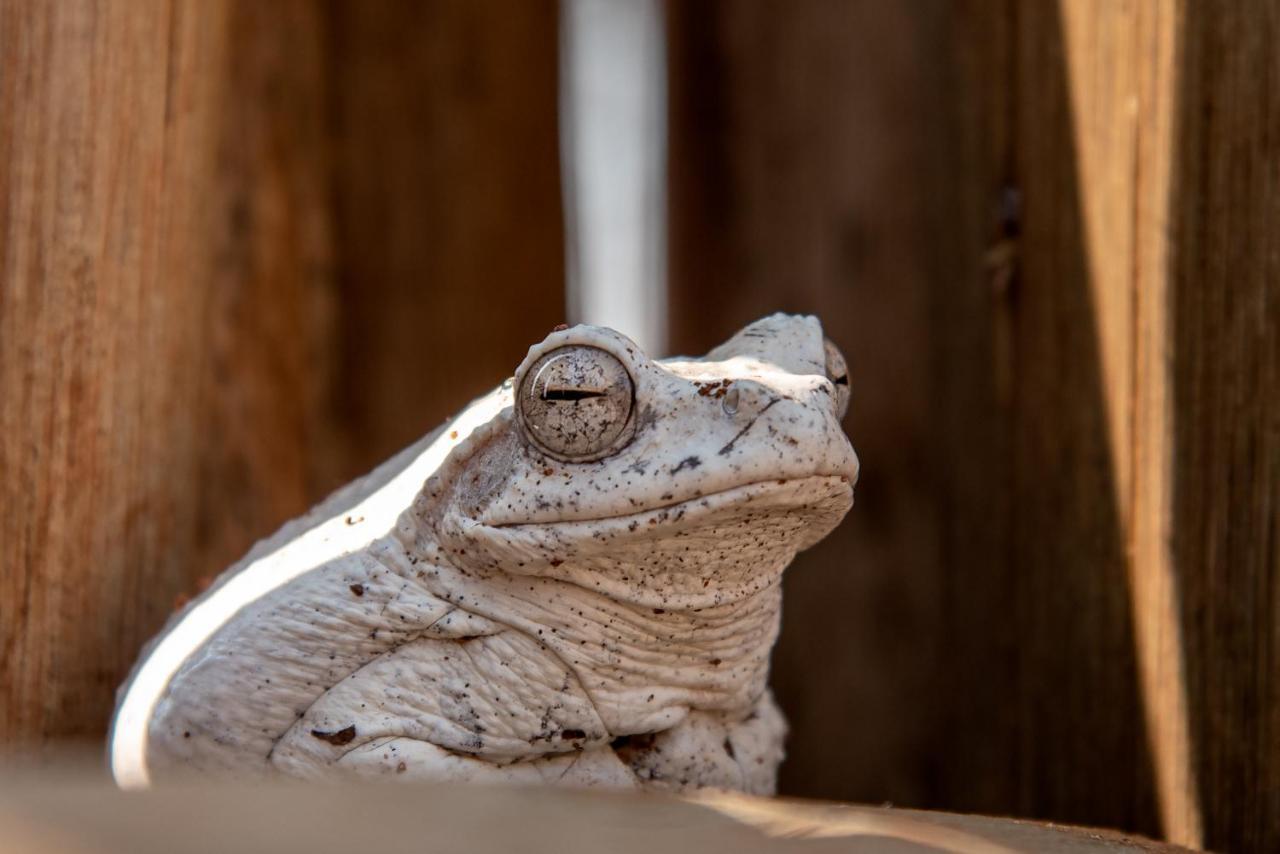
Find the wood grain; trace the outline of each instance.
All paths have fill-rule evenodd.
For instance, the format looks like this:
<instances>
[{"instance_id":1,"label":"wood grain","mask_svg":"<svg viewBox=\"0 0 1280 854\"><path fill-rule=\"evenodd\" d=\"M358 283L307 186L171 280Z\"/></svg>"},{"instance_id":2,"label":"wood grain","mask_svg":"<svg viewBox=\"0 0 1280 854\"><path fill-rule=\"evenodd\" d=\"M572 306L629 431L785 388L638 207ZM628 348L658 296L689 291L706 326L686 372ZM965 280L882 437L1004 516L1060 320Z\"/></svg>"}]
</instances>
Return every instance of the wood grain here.
<instances>
[{"instance_id":1,"label":"wood grain","mask_svg":"<svg viewBox=\"0 0 1280 854\"><path fill-rule=\"evenodd\" d=\"M963 634L981 638L1000 604L1032 617L1004 638L1004 660L982 654L966 672L978 679L997 661L1017 675L971 723L989 720L996 707L1014 706L1013 724L1026 738L1007 779L1022 779L1016 790L997 795L1026 812L1156 830L1152 808L1169 839L1219 850L1271 850L1280 843L1280 756L1277 561L1278 440L1276 323L1280 286L1269 245L1276 232L1277 63L1269 48L1278 35L1276 10L1264 3L1212 15L1198 4L1079 2L1052 10L1019 4L1004 8L1008 46L977 39L961 42L964 88L1010 118L962 116L957 128L975 128L977 158L955 164L956 174L1002 176L1023 198L1014 240L1010 334L1011 414L1005 428L1015 448L1043 442L1039 454L1014 458L1008 534L1020 579L995 592L960 624ZM982 511L964 512L974 495L961 503L951 561L972 555L972 532L990 524ZM999 32L990 7L957 6L951 33ZM1074 341L1053 371L1037 374L1055 343ZM1003 84L981 71L1002 56L1013 56ZM997 731L976 740L981 757L1007 744ZM956 778L956 787L987 776L978 764ZM1107 437L1106 447L1089 447L1088 435ZM1041 387L1067 390L1055 403ZM976 220L973 207L961 205L961 219ZM973 728L959 725L953 737L972 736Z\"/></svg>"},{"instance_id":2,"label":"wood grain","mask_svg":"<svg viewBox=\"0 0 1280 854\"><path fill-rule=\"evenodd\" d=\"M850 363L852 403L846 427L864 462L855 509L840 529L788 569L781 643L775 652L773 684L792 726L781 786L791 794L919 805L934 800L935 763L946 759L939 737L942 705L922 699L933 695L940 614L940 517L934 501L946 445L931 420L930 297L928 186L917 173L925 158L926 114L915 106L927 98L928 45L919 32L919 16L936 18L940 4L796 2L781 13L773 3L732 2L671 5L671 332L674 351L700 353L755 317L779 310L816 313Z\"/></svg>"},{"instance_id":3,"label":"wood grain","mask_svg":"<svg viewBox=\"0 0 1280 854\"><path fill-rule=\"evenodd\" d=\"M321 166L304 145L320 123L310 77L316 73L318 34L309 7L134 2L0 3L0 471L0 717L5 723L0 743L30 745L71 737L102 737L117 687L144 640L160 627L178 594L240 553L256 535L305 508L315 399L310 392L324 368L315 358L309 318L325 300L327 257ZM245 15L289 24L290 61L280 53L284 31L247 21Z\"/></svg>"},{"instance_id":4,"label":"wood grain","mask_svg":"<svg viewBox=\"0 0 1280 854\"><path fill-rule=\"evenodd\" d=\"M1206 845L1223 851L1263 851L1280 849L1280 334L1280 53L1280 9L1266 1L1216 5L1185 3L1175 135L1173 192L1168 220L1171 258L1169 286L1172 519L1169 534L1177 582L1186 658L1194 779L1203 809Z\"/></svg>"},{"instance_id":5,"label":"wood grain","mask_svg":"<svg viewBox=\"0 0 1280 854\"><path fill-rule=\"evenodd\" d=\"M948 741L960 746L942 774L947 798L968 809L1011 809L1020 814L1159 832L1158 806L1143 697L1130 582L1129 522L1132 506L1134 155L1138 130L1132 102L1137 74L1133 6L1084 3L1063 15L1051 4L953 6L948 32L991 36L958 41L944 91L961 105L949 125L939 125L934 138L963 140L957 149L938 148L947 172L975 185L957 192L938 215L958 225L966 244L944 239L940 269L950 269L961 287L935 290L943 323L937 331L945 421L956 438L944 490L951 498L943 564L946 572Z\"/></svg>"},{"instance_id":6,"label":"wood grain","mask_svg":"<svg viewBox=\"0 0 1280 854\"><path fill-rule=\"evenodd\" d=\"M1025 815L1134 829L1235 852L1280 847L1280 335L1280 53L1280 11L1264 0L1220 6L1155 0L840 2L670 4L672 346L698 353L753 317L777 309L818 312L851 361L854 399L847 425L866 466L850 522L791 569L775 682L794 729L783 785L790 793ZM563 314L554 3L161 2L0 0L0 697L1 745L102 737L115 685L180 594L346 477L362 472L505 375Z\"/></svg>"},{"instance_id":7,"label":"wood grain","mask_svg":"<svg viewBox=\"0 0 1280 854\"><path fill-rule=\"evenodd\" d=\"M514 370L529 348L565 318L563 247L557 145L557 15L554 0L518 3L460 0L371 4L352 0L331 6L335 116L335 223L341 271L342 313L338 343L337 420L345 429L347 475L356 476L426 432Z\"/></svg>"},{"instance_id":8,"label":"wood grain","mask_svg":"<svg viewBox=\"0 0 1280 854\"><path fill-rule=\"evenodd\" d=\"M386 4L85 2L47 5L13 1L0 4L4 62L0 76L0 482L6 514L0 524L0 717L6 722L0 744L29 746L69 737L101 738L115 687L176 600L350 475L361 473L510 372L528 347L564 316L555 128L555 5L546 1L508 14L506 4Z\"/></svg>"},{"instance_id":9,"label":"wood grain","mask_svg":"<svg viewBox=\"0 0 1280 854\"><path fill-rule=\"evenodd\" d=\"M409 784L311 787L296 785L255 786L193 785L123 794L74 774L16 773L11 765L0 779L0 837L33 854L251 851L306 852L310 854L371 850L392 854L433 850L479 852L647 851L704 852L851 852L909 854L1012 854L1048 851L1075 854L1138 852L1173 854L1185 850L1111 832L986 817L782 800L709 792L687 800L666 795L536 788Z\"/></svg>"},{"instance_id":10,"label":"wood grain","mask_svg":"<svg viewBox=\"0 0 1280 854\"><path fill-rule=\"evenodd\" d=\"M693 351L745 316L779 308L817 311L850 358L855 394L848 425L867 472L850 522L792 571L776 681L795 728L783 785L792 792L1019 814L1133 828L1229 850L1268 850L1280 843L1277 589L1277 281L1271 242L1277 232L1277 82L1275 8L1255 2L1218 15L1193 4L1155 2L919 3L908 20L879 4L790 3L785 16L762 4L673 6L673 297L676 338ZM817 685L813 661L840 678Z\"/></svg>"}]
</instances>

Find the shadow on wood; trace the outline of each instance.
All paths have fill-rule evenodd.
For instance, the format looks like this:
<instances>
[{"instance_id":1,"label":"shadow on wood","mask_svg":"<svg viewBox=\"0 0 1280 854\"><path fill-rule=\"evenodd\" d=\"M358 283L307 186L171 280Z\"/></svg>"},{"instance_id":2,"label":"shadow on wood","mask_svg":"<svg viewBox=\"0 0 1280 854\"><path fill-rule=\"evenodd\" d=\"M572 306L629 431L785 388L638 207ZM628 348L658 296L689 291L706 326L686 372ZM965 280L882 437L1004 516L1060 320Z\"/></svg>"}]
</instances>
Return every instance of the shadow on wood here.
<instances>
[{"instance_id":1,"label":"shadow on wood","mask_svg":"<svg viewBox=\"0 0 1280 854\"><path fill-rule=\"evenodd\" d=\"M844 527L789 570L783 638L775 657L777 691L794 727L782 787L790 793L998 811L1158 831L1131 618L1125 522L1131 443L1112 432L1130 405L1126 375L1104 371L1104 348L1132 346L1122 335L1131 310L1121 294L1101 293L1086 243L1063 36L1055 7L1014 4L792 4L781 18L760 3L673 6L672 289L675 346L693 352L763 310L815 311L849 358L853 397L848 426L865 465L857 505Z\"/></svg>"}]
</instances>

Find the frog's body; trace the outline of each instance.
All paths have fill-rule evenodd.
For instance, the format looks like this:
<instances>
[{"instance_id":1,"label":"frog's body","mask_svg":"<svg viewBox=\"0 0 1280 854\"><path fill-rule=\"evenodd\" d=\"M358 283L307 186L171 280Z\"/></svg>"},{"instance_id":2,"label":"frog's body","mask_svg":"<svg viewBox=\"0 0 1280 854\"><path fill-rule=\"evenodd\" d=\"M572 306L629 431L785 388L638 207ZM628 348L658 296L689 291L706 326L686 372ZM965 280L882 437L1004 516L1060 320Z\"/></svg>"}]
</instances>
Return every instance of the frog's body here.
<instances>
[{"instance_id":1,"label":"frog's body","mask_svg":"<svg viewBox=\"0 0 1280 854\"><path fill-rule=\"evenodd\" d=\"M649 361L630 341L609 330L583 326L556 332L531 352L515 379L262 544L175 618L149 649L122 692L112 735L112 767L120 784L133 786L187 771L239 776L391 775L403 779L499 780L674 788L709 786L771 792L786 727L767 690L768 657L779 628L781 573L793 556L833 528L850 508L858 461L839 426L840 377L829 376L831 356L816 319L776 315L752 325L701 360Z\"/></svg>"}]
</instances>

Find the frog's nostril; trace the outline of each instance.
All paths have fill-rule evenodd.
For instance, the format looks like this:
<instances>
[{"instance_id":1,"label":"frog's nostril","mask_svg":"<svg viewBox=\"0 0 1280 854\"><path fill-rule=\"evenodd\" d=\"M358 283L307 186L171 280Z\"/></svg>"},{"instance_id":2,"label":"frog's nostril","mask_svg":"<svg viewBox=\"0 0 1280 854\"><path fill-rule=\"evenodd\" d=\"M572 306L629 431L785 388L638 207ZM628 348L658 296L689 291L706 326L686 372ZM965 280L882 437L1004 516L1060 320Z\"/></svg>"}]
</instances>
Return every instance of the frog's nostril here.
<instances>
[{"instance_id":1,"label":"frog's nostril","mask_svg":"<svg viewBox=\"0 0 1280 854\"><path fill-rule=\"evenodd\" d=\"M720 400L723 412L728 416L740 418L754 417L760 414L774 402L780 399L776 390L765 384L749 379L740 379L731 381L726 380L713 394Z\"/></svg>"},{"instance_id":2,"label":"frog's nostril","mask_svg":"<svg viewBox=\"0 0 1280 854\"><path fill-rule=\"evenodd\" d=\"M722 406L726 414L733 415L737 413L740 403L740 391L736 385L729 388L722 399Z\"/></svg>"}]
</instances>

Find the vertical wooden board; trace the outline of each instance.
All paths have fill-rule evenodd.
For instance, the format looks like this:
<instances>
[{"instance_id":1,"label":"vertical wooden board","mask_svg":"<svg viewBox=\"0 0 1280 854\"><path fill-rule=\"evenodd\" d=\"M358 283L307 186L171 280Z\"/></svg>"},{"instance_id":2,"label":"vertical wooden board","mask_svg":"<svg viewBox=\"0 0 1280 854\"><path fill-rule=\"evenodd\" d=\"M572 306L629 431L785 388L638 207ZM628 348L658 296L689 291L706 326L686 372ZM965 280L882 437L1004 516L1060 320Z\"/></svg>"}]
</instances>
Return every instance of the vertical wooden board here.
<instances>
[{"instance_id":1,"label":"vertical wooden board","mask_svg":"<svg viewBox=\"0 0 1280 854\"><path fill-rule=\"evenodd\" d=\"M208 302L208 335L202 355L208 421L200 428L220 440L204 447L199 478L197 543L208 573L215 573L244 554L249 545L310 506L342 478L340 428L332 421L335 329L339 309L333 258L328 45L328 18L312 0L236 1L228 5L223 94L217 105L217 138L207 202L217 214L207 234L208 269L198 276Z\"/></svg>"},{"instance_id":2,"label":"vertical wooden board","mask_svg":"<svg viewBox=\"0 0 1280 854\"><path fill-rule=\"evenodd\" d=\"M1166 838L1195 848L1203 844L1203 804L1194 779L1187 673L1187 651L1179 611L1179 595L1171 533L1176 523L1172 513L1174 413L1172 407L1172 354L1176 351L1171 328L1171 201L1175 178L1172 166L1178 143L1175 134L1182 11L1176 4L1144 3L1137 8L1136 38L1131 49L1138 81L1132 110L1138 132L1132 151L1134 247L1132 254L1133 354L1132 496L1129 516L1131 596L1144 705L1161 822Z\"/></svg>"},{"instance_id":3,"label":"vertical wooden board","mask_svg":"<svg viewBox=\"0 0 1280 854\"><path fill-rule=\"evenodd\" d=\"M1126 9L1097 7L1082 42L1071 42L1056 8L1041 6L1016 10L1013 169L1024 203L1014 313L1010 466L1011 511L1009 552L1013 581L1017 723L1016 759L1021 778L1019 807L1032 815L1153 832L1158 831L1131 613L1127 555L1129 358L1131 328L1128 238L1112 232L1133 213L1129 187L1090 186L1083 178L1086 168L1100 181L1124 170L1129 147L1113 152L1111 140L1093 138L1126 118L1107 101L1123 103L1128 92L1113 93L1118 75L1107 64L1133 61L1125 44L1110 43ZM1089 242L1101 232L1119 244L1118 250ZM1097 113L1081 115L1083 104Z\"/></svg>"},{"instance_id":4,"label":"vertical wooden board","mask_svg":"<svg viewBox=\"0 0 1280 854\"><path fill-rule=\"evenodd\" d=\"M204 37L174 24L164 4L6 4L0 26L5 67L2 98L3 275L0 342L3 372L0 489L4 489L2 642L4 740L11 744L102 733L114 686L143 635L163 618L165 595L188 580L193 508L179 497L197 477L198 386L204 294L186 283L186 254L197 247L205 211L184 199L204 188L198 163L209 155L213 76L198 81L187 75L217 65L221 21L210 20ZM169 81L170 59L180 71Z\"/></svg>"},{"instance_id":5,"label":"vertical wooden board","mask_svg":"<svg viewBox=\"0 0 1280 854\"><path fill-rule=\"evenodd\" d=\"M936 699L940 579L936 506L933 499L948 447L930 418L929 283L924 265L929 187L920 177L925 118L917 103L927 97L922 71L930 61L921 21L936 20L942 4L724 2L669 5L671 42L671 344L677 352L701 352L752 319L777 310L816 313L849 360L853 400L846 426L864 463L855 507L841 529L787 570L783 635L774 657L773 685L792 725L782 783L783 792L899 804L932 804L941 705Z\"/></svg>"},{"instance_id":6,"label":"vertical wooden board","mask_svg":"<svg viewBox=\"0 0 1280 854\"><path fill-rule=\"evenodd\" d=\"M795 727L784 786L793 792L1034 815L1155 831L1156 817L1131 610L1128 517L1131 503L1135 116L1137 23L1134 4L1084 4L1064 20L1051 4L926 4L901 12L871 5L802 3L778 7L673 5L673 322L677 348L695 350L752 315L773 309L818 310L850 354L856 394L849 428L866 464L857 507L842 531L796 566L788 582L786 628L776 659L776 683ZM1082 199L1083 182L1099 191Z\"/></svg>"},{"instance_id":7,"label":"vertical wooden board","mask_svg":"<svg viewBox=\"0 0 1280 854\"><path fill-rule=\"evenodd\" d=\"M293 243L293 209L311 198L298 185L316 179L312 160L279 150L269 163L259 156L277 134L308 137L310 131L291 125L297 113L271 114L237 86L265 85L259 29L239 26L236 6L153 2L0 3L0 406L0 714L3 744L29 747L68 737L101 737L115 692L141 645L164 621L176 595L241 551L273 521L302 509L302 463L287 450L304 427L305 359L294 354L310 334L278 319L308 316L291 283L323 253L313 218ZM289 74L271 78L284 83L282 99L313 97L310 83ZM296 49L316 37L304 26L273 34ZM261 371L259 362L274 359L284 367Z\"/></svg>"},{"instance_id":8,"label":"vertical wooden board","mask_svg":"<svg viewBox=\"0 0 1280 854\"><path fill-rule=\"evenodd\" d=\"M997 811L1158 832L1130 589L1129 532L1132 456L1134 172L1137 27L1134 4L1078 4L1063 13L1051 4L955 4L949 26L956 45L940 72L941 93L958 102L931 136L944 141L934 153L958 187L939 196L939 212L956 223L968 242L943 241L938 266L959 273L959 293L937 281L939 381L954 388L939 400L957 435L944 489L948 522L945 544L949 719L946 744L956 746L943 774L943 802L958 808Z\"/></svg>"},{"instance_id":9,"label":"vertical wooden board","mask_svg":"<svg viewBox=\"0 0 1280 854\"><path fill-rule=\"evenodd\" d=\"M920 251L927 271L930 308L928 334L930 415L939 456L933 500L939 519L941 603L932 702L941 708L931 806L1005 814L1020 812L1019 788L1025 779L1014 748L1019 724L1015 661L1018 639L1012 595L1019 578L1010 558L1014 498L1007 456L1014 438L1014 343L1022 210L1012 156L1016 118L1012 88L1017 60L1011 4L976 0L952 4L927 27L933 60L925 64L927 149L921 163L921 176L933 190L926 211L927 227Z\"/></svg>"},{"instance_id":10,"label":"vertical wooden board","mask_svg":"<svg viewBox=\"0 0 1280 854\"><path fill-rule=\"evenodd\" d=\"M1267 851L1280 849L1280 334L1280 52L1280 12L1272 2L1246 2L1217 7L1186 3L1176 138L1178 143L1170 214L1173 242L1171 285L1173 452L1173 553L1180 588L1196 778L1203 806L1206 845L1220 851Z\"/></svg>"},{"instance_id":11,"label":"vertical wooden board","mask_svg":"<svg viewBox=\"0 0 1280 854\"><path fill-rule=\"evenodd\" d=\"M332 7L336 136L335 168L336 235L340 248L342 302L338 386L339 418L348 431L348 474L357 474L416 438L513 371L529 347L564 319L564 279L557 143L557 13L553 0L523 3L435 0L431 2L337 3Z\"/></svg>"}]
</instances>

